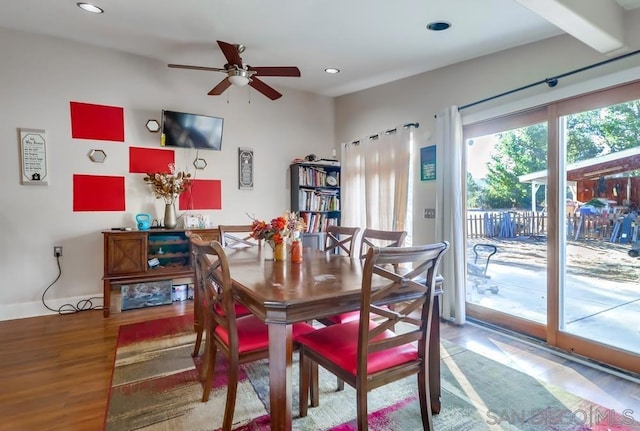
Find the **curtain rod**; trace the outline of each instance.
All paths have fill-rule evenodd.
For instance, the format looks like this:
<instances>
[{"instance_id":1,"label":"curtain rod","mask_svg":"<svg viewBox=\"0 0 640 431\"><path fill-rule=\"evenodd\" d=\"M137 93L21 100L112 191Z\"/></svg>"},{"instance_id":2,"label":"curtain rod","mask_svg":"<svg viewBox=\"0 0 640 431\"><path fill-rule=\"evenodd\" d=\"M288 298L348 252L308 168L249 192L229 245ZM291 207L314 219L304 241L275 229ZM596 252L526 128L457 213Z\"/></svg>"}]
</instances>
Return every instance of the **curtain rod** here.
<instances>
[{"instance_id":1,"label":"curtain rod","mask_svg":"<svg viewBox=\"0 0 640 431\"><path fill-rule=\"evenodd\" d=\"M610 63L616 61L635 55L640 54L640 49L632 52L615 57L577 69L555 76L548 78L499 94L474 102L464 105L458 107L458 111L486 102L542 84L546 84L550 87L555 87L558 83L559 79Z\"/></svg>"},{"instance_id":2,"label":"curtain rod","mask_svg":"<svg viewBox=\"0 0 640 431\"><path fill-rule=\"evenodd\" d=\"M419 124L418 122L414 122L412 123L407 123L402 126L403 128L407 128L412 127L419 128ZM394 129L389 129L384 132L385 134L389 134L397 132L397 128L392 128ZM374 140L379 138L379 134L369 135L368 138L370 140ZM360 144L360 140L356 140L351 142L352 145L358 145Z\"/></svg>"}]
</instances>

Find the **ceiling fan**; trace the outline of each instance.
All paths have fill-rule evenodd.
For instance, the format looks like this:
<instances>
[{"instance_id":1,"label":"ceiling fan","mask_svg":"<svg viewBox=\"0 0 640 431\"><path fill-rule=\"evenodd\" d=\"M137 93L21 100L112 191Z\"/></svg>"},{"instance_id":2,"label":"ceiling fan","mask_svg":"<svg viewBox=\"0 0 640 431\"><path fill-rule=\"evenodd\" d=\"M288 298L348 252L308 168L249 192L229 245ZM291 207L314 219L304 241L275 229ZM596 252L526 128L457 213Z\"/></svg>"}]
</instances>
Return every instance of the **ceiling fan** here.
<instances>
[{"instance_id":1,"label":"ceiling fan","mask_svg":"<svg viewBox=\"0 0 640 431\"><path fill-rule=\"evenodd\" d=\"M178 68L194 70L215 71L226 73L228 75L207 94L212 95L220 95L232 85L242 86L249 85L273 101L279 98L283 95L257 77L260 76L289 77L301 77L300 70L296 67L254 67L243 63L240 54L244 52L246 46L238 44L232 44L218 40L217 42L227 61L223 68L174 64L167 64L171 68Z\"/></svg>"}]
</instances>

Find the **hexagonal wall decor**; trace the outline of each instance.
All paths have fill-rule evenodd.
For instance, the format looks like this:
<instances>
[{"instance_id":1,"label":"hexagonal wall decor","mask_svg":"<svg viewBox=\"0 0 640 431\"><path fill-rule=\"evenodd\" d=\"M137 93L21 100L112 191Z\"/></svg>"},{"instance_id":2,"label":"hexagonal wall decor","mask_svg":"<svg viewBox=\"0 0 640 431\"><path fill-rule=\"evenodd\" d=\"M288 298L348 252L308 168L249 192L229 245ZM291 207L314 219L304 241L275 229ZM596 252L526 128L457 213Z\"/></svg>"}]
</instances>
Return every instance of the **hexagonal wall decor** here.
<instances>
[{"instance_id":1,"label":"hexagonal wall decor","mask_svg":"<svg viewBox=\"0 0 640 431\"><path fill-rule=\"evenodd\" d=\"M91 160L92 162L97 163L103 163L105 160L107 156L105 152L103 150L99 149L94 149L89 152L88 156Z\"/></svg>"},{"instance_id":2,"label":"hexagonal wall decor","mask_svg":"<svg viewBox=\"0 0 640 431\"><path fill-rule=\"evenodd\" d=\"M159 132L161 127L159 122L157 120L153 119L149 119L146 124L146 127L149 132L155 133Z\"/></svg>"},{"instance_id":3,"label":"hexagonal wall decor","mask_svg":"<svg viewBox=\"0 0 640 431\"><path fill-rule=\"evenodd\" d=\"M207 163L205 159L200 158L196 158L193 163L195 168L198 169L205 169L207 165Z\"/></svg>"}]
</instances>

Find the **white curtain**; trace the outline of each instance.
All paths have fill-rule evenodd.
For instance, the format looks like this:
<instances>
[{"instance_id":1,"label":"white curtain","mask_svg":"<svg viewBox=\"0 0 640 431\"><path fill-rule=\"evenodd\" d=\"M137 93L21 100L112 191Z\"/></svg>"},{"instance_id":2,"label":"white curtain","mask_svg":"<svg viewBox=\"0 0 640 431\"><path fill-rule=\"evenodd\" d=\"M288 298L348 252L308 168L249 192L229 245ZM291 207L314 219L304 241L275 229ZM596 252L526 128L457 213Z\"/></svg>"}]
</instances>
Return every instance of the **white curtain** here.
<instances>
[{"instance_id":1,"label":"white curtain","mask_svg":"<svg viewBox=\"0 0 640 431\"><path fill-rule=\"evenodd\" d=\"M399 126L395 130L383 132L352 143L342 144L342 225L365 227L384 230L407 230L409 197L410 153L415 128Z\"/></svg>"},{"instance_id":2,"label":"white curtain","mask_svg":"<svg viewBox=\"0 0 640 431\"><path fill-rule=\"evenodd\" d=\"M465 269L464 210L463 181L465 177L464 156L465 149L462 140L462 127L460 115L457 106L452 106L437 115L436 128L436 142L437 146L436 165L437 207L436 236L437 241L449 241L451 247L441 262L440 272L444 278L444 292L442 300L442 317L451 320L457 324L464 324L466 319L465 308Z\"/></svg>"}]
</instances>

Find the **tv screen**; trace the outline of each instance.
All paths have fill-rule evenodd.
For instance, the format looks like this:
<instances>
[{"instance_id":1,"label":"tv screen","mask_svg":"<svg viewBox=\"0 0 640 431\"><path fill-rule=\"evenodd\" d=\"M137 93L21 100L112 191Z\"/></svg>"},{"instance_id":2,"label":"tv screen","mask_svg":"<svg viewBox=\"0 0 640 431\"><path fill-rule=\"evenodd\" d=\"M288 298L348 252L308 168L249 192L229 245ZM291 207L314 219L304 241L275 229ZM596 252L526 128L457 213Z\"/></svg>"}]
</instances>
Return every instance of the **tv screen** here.
<instances>
[{"instance_id":1,"label":"tv screen","mask_svg":"<svg viewBox=\"0 0 640 431\"><path fill-rule=\"evenodd\" d=\"M162 123L162 145L170 147L195 148L198 149L221 150L223 127L223 119L216 117L163 110Z\"/></svg>"}]
</instances>

